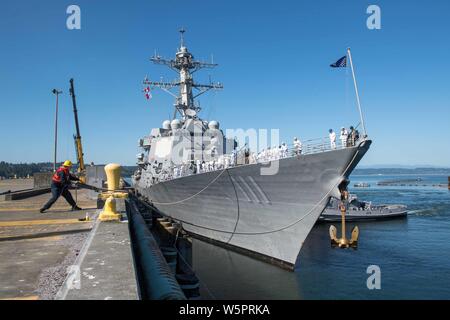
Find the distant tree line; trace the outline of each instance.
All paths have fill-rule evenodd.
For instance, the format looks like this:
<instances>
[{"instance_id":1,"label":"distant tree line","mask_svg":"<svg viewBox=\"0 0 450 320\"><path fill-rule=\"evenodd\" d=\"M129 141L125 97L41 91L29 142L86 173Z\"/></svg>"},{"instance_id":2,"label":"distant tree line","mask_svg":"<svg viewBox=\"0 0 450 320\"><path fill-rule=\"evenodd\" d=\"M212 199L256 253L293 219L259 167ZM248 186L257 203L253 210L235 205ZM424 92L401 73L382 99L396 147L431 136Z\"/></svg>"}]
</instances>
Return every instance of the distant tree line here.
<instances>
[{"instance_id":1,"label":"distant tree line","mask_svg":"<svg viewBox=\"0 0 450 320\"><path fill-rule=\"evenodd\" d=\"M137 166L123 166L121 172L122 177L131 177L136 170L137 170Z\"/></svg>"},{"instance_id":2,"label":"distant tree line","mask_svg":"<svg viewBox=\"0 0 450 320\"><path fill-rule=\"evenodd\" d=\"M20 178L24 178L28 176L32 177L34 173L41 172L53 172L53 163L49 162L35 163L21 163L15 164L2 161L0 163L0 177L7 178L13 178L15 177ZM136 166L122 166L122 176L127 177L131 176L137 168ZM77 170L77 166L75 163L72 169L75 172ZM63 163L57 163L58 168Z\"/></svg>"},{"instance_id":3,"label":"distant tree line","mask_svg":"<svg viewBox=\"0 0 450 320\"><path fill-rule=\"evenodd\" d=\"M9 178L13 178L15 175L17 178L31 176L37 172L51 172L53 169L53 163L48 162L38 163L21 163L15 164L2 161L0 163L0 177Z\"/></svg>"}]
</instances>

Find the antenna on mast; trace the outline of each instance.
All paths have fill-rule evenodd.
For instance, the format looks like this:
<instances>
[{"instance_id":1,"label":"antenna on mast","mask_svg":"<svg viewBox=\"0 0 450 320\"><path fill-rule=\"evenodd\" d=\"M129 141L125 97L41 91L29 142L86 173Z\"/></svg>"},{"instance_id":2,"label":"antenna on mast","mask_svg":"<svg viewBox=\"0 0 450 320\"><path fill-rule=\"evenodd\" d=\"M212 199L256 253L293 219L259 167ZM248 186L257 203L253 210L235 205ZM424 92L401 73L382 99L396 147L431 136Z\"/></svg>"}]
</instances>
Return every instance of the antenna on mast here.
<instances>
[{"instance_id":1,"label":"antenna on mast","mask_svg":"<svg viewBox=\"0 0 450 320\"><path fill-rule=\"evenodd\" d=\"M181 46L174 59L165 59L159 56L155 56L149 59L156 64L165 65L179 74L179 78L171 82L164 82L162 78L159 82L151 81L146 78L143 82L144 85L161 88L164 91L172 95L175 99L175 105L174 119L177 112L179 112L183 118L196 118L198 113L201 109L198 103L195 103L195 99L209 90L216 90L224 88L221 83L212 83L211 81L207 84L200 84L195 82L192 76L193 73L203 68L214 68L218 64L204 62L195 60L193 56L184 45L184 38L185 28L180 28L180 42ZM177 95L169 91L175 87L179 87L179 94Z\"/></svg>"},{"instance_id":2,"label":"antenna on mast","mask_svg":"<svg viewBox=\"0 0 450 320\"><path fill-rule=\"evenodd\" d=\"M183 27L179 30L180 34L180 48L183 47L184 47L184 34L186 31Z\"/></svg>"}]
</instances>

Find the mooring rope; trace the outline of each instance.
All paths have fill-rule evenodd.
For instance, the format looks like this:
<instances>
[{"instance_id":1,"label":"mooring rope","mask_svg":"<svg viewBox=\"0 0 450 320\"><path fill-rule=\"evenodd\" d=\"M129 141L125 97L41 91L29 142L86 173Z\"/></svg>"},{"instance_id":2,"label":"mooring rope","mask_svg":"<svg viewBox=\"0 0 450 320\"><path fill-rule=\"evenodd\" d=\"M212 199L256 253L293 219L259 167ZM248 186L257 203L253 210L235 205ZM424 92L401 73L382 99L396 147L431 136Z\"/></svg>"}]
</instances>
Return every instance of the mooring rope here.
<instances>
[{"instance_id":1,"label":"mooring rope","mask_svg":"<svg viewBox=\"0 0 450 320\"><path fill-rule=\"evenodd\" d=\"M160 202L156 202L152 201L152 204L163 205L172 205L182 203L191 199L195 197L207 189L211 185L226 171L228 171L228 168L224 168L219 174L202 189L193 195L181 200L173 202L164 202L166 203ZM238 152L239 153L245 146L245 145L239 149Z\"/></svg>"},{"instance_id":2,"label":"mooring rope","mask_svg":"<svg viewBox=\"0 0 450 320\"><path fill-rule=\"evenodd\" d=\"M191 199L195 197L204 191L218 179L224 172L228 170L229 169L225 168L212 180L202 189L196 193L184 199L178 201L172 202L156 202L152 201L152 204L163 205L172 205L182 203Z\"/></svg>"}]
</instances>

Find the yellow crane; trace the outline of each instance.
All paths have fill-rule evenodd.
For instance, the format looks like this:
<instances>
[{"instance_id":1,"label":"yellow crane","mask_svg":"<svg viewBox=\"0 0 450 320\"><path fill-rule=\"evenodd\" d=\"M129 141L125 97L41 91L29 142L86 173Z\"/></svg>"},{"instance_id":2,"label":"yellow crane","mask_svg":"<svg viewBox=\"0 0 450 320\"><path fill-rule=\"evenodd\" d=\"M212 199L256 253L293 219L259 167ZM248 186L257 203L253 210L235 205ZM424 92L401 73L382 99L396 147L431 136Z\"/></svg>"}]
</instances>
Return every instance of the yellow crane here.
<instances>
[{"instance_id":1,"label":"yellow crane","mask_svg":"<svg viewBox=\"0 0 450 320\"><path fill-rule=\"evenodd\" d=\"M69 91L72 98L74 117L75 118L76 134L74 135L74 139L77 158L78 165L78 169L77 170L79 174L80 179L82 183L86 182L85 174L86 176L84 160L83 156L84 156L82 147L81 138L78 119L77 109L76 104L76 100L74 88L74 81L72 77L70 80L70 87Z\"/></svg>"}]
</instances>

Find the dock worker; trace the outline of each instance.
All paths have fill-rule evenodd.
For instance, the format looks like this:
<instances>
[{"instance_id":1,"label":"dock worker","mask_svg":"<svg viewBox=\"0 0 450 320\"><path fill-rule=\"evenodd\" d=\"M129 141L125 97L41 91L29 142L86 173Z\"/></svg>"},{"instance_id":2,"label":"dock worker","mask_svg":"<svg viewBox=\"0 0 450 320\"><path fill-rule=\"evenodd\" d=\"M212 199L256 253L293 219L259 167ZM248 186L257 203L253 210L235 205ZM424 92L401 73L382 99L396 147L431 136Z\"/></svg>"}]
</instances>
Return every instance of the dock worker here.
<instances>
[{"instance_id":1,"label":"dock worker","mask_svg":"<svg viewBox=\"0 0 450 320\"><path fill-rule=\"evenodd\" d=\"M331 149L336 149L336 133L331 129L329 129L329 137L330 141Z\"/></svg>"},{"instance_id":2,"label":"dock worker","mask_svg":"<svg viewBox=\"0 0 450 320\"><path fill-rule=\"evenodd\" d=\"M70 160L66 160L61 167L56 170L52 177L51 190L52 196L49 200L40 210L41 213L49 209L57 200L62 195L71 206L73 211L78 210L83 210L79 207L78 207L71 194L68 189L72 181L80 181L80 179L74 175L69 172L72 166L72 162Z\"/></svg>"}]
</instances>

